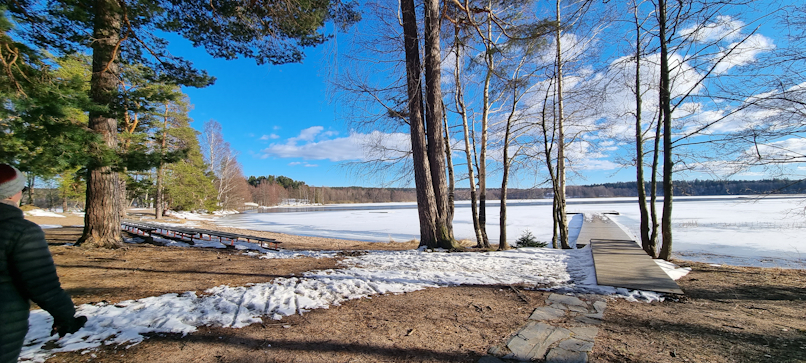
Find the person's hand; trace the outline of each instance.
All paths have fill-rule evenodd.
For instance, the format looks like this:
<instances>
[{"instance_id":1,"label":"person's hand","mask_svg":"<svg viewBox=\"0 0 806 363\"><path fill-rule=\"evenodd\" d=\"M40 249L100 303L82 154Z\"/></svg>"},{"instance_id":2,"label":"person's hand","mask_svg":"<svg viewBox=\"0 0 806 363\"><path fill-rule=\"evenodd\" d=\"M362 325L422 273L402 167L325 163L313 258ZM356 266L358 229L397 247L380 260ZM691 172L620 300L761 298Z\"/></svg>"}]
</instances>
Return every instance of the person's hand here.
<instances>
[{"instance_id":1,"label":"person's hand","mask_svg":"<svg viewBox=\"0 0 806 363\"><path fill-rule=\"evenodd\" d=\"M74 333L84 326L88 319L84 316L78 316L73 318L68 321L64 321L54 320L54 323L52 327L51 335L58 333L60 338L64 337L66 334L70 334Z\"/></svg>"}]
</instances>

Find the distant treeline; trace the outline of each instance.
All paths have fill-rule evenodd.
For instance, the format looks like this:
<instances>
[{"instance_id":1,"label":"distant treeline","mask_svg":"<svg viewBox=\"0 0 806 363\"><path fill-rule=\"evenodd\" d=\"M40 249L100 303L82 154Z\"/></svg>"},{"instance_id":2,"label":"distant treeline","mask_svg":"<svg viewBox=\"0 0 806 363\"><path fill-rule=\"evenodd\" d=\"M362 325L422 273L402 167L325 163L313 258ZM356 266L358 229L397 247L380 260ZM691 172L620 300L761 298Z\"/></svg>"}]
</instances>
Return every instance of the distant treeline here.
<instances>
[{"instance_id":1,"label":"distant treeline","mask_svg":"<svg viewBox=\"0 0 806 363\"><path fill-rule=\"evenodd\" d=\"M274 205L286 198L306 199L313 203L372 203L395 202L416 202L416 192L414 188L377 188L355 187L313 187L286 177L268 177L248 177L248 182L253 188L252 193L256 203L263 205ZM771 194L806 194L806 180L770 179L768 180L736 181L732 180L709 180L675 181L675 195L682 196ZM568 198L636 197L637 193L634 182L619 182L567 187ZM551 188L533 188L529 189L508 189L508 199L540 199L552 197ZM455 200L470 200L470 191L466 187L455 190ZM500 200L500 189L487 189L487 200ZM659 187L658 196L664 195ZM644 186L649 192L649 182ZM269 190L280 190L273 193Z\"/></svg>"}]
</instances>

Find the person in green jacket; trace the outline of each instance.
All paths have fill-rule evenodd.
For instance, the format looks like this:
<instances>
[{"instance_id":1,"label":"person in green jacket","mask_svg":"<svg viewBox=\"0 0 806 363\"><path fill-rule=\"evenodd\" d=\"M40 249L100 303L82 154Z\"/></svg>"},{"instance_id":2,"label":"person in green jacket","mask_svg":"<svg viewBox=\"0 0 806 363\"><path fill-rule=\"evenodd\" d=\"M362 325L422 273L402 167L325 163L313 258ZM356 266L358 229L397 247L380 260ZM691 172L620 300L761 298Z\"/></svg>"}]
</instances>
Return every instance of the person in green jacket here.
<instances>
[{"instance_id":1,"label":"person in green jacket","mask_svg":"<svg viewBox=\"0 0 806 363\"><path fill-rule=\"evenodd\" d=\"M0 164L0 363L17 363L28 327L28 320L31 300L52 315L54 319L52 334L57 332L61 337L78 331L88 319L82 316L75 317L76 312L72 299L61 287L54 263L42 230L38 225L24 219L19 203L22 197L26 176L15 167L5 164Z\"/></svg>"}]
</instances>

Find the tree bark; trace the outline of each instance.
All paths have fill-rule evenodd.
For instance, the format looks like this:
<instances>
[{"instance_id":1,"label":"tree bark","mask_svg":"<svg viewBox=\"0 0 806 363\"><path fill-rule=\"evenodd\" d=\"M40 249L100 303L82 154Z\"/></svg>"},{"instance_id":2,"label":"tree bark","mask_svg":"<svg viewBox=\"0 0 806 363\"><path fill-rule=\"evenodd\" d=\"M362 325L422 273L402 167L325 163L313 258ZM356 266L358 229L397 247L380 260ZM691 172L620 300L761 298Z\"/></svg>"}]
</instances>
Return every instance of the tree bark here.
<instances>
[{"instance_id":1,"label":"tree bark","mask_svg":"<svg viewBox=\"0 0 806 363\"><path fill-rule=\"evenodd\" d=\"M557 190L555 190L555 198L557 198L557 209L559 226L560 242L563 249L570 249L568 237L568 224L566 212L566 176L564 158L564 134L563 85L563 70L561 40L561 33L560 0L556 0L556 20L557 24L556 39L557 65L557 107L558 111L557 122L558 139L557 182Z\"/></svg>"},{"instance_id":2,"label":"tree bark","mask_svg":"<svg viewBox=\"0 0 806 363\"><path fill-rule=\"evenodd\" d=\"M507 218L507 194L508 180L511 163L509 156L509 150L512 116L515 110L515 105L513 102L513 109L507 120L503 148L503 171L501 191L500 204L499 226L500 230L499 239L499 244L498 249L499 251L512 249L511 248L507 241L507 228L506 224Z\"/></svg>"},{"instance_id":3,"label":"tree bark","mask_svg":"<svg viewBox=\"0 0 806 363\"><path fill-rule=\"evenodd\" d=\"M114 172L102 155L110 151L115 151L117 146L117 120L105 111L92 110L89 115L89 128L101 138L103 145L91 145L94 159L88 166L85 224L83 234L75 244L90 247L116 248L122 246L119 207L118 173ZM92 72L90 91L92 101L99 106L109 106L113 101L117 85L119 69L117 58L117 46L120 38L121 20L120 9L116 1L108 0L98 0L95 4L94 32Z\"/></svg>"},{"instance_id":4,"label":"tree bark","mask_svg":"<svg viewBox=\"0 0 806 363\"><path fill-rule=\"evenodd\" d=\"M449 221L453 221L455 209L455 181L454 166L452 160L452 151L450 143L450 137L447 118L447 114L443 113L443 118L445 134L445 152L447 165L448 177L448 214L447 218Z\"/></svg>"},{"instance_id":5,"label":"tree bark","mask_svg":"<svg viewBox=\"0 0 806 363\"><path fill-rule=\"evenodd\" d=\"M427 150L437 213L435 221L438 243L440 247L449 249L458 247L454 240L452 225L452 220L448 218L449 214L446 171L445 143L441 142L444 133L442 125L443 113L444 113L441 86L440 11L439 0L425 0L424 4L425 28L425 54L426 112L426 131L428 143Z\"/></svg>"},{"instance_id":6,"label":"tree bark","mask_svg":"<svg viewBox=\"0 0 806 363\"><path fill-rule=\"evenodd\" d=\"M636 141L636 181L637 187L640 218L640 231L642 247L648 255L655 259L656 254L654 241L650 240L649 231L649 217L646 202L646 192L644 182L643 160L644 156L643 143L644 143L642 127L642 103L640 70L641 64L641 35L640 24L638 18L638 7L635 5L636 45L636 60L635 85L636 107L636 125L635 129Z\"/></svg>"},{"instance_id":7,"label":"tree bark","mask_svg":"<svg viewBox=\"0 0 806 363\"><path fill-rule=\"evenodd\" d=\"M421 82L419 52L419 44L417 32L417 24L414 0L402 0L401 5L406 63L407 83L407 95L408 93L412 150L420 229L420 245L431 247L436 247L438 243L436 232L436 218L437 210L434 204L434 192L431 180L429 160L427 154L425 127L423 118Z\"/></svg>"},{"instance_id":8,"label":"tree bark","mask_svg":"<svg viewBox=\"0 0 806 363\"><path fill-rule=\"evenodd\" d=\"M168 116L168 104L164 103L165 108L163 118L163 123L160 147L160 157L159 164L157 168L156 188L155 205L155 218L160 220L164 212L165 201L164 194L164 160L166 152L169 123Z\"/></svg>"},{"instance_id":9,"label":"tree bark","mask_svg":"<svg viewBox=\"0 0 806 363\"><path fill-rule=\"evenodd\" d=\"M672 239L671 218L673 198L673 188L672 179L673 169L672 146L671 103L667 36L666 33L666 0L659 0L658 5L659 30L661 54L660 55L660 106L662 110L664 132L663 137L664 162L663 169L663 187L664 195L663 212L661 224L662 232L662 246L658 257L665 260L670 260L672 251Z\"/></svg>"},{"instance_id":10,"label":"tree bark","mask_svg":"<svg viewBox=\"0 0 806 363\"><path fill-rule=\"evenodd\" d=\"M486 201L487 197L486 188L486 157L487 153L489 110L490 106L489 102L490 96L489 97L491 79L493 74L493 66L492 51L487 44L485 59L486 57L487 67L483 88L483 103L482 118L481 143L478 161L479 207L479 226L484 246L490 246L489 239L486 232L486 223L487 219L486 212ZM491 42L488 38L485 42Z\"/></svg>"},{"instance_id":11,"label":"tree bark","mask_svg":"<svg viewBox=\"0 0 806 363\"><path fill-rule=\"evenodd\" d=\"M454 73L455 87L455 96L456 100L462 120L464 141L470 193L472 220L477 243L475 247L480 248L490 248L489 243L486 245L481 233L477 200L477 194L473 163L473 152L470 141L470 132L468 124L467 113L464 101L464 97L460 71L461 69L459 61L460 57L458 37L458 28L455 31L455 44L456 48Z\"/></svg>"}]
</instances>

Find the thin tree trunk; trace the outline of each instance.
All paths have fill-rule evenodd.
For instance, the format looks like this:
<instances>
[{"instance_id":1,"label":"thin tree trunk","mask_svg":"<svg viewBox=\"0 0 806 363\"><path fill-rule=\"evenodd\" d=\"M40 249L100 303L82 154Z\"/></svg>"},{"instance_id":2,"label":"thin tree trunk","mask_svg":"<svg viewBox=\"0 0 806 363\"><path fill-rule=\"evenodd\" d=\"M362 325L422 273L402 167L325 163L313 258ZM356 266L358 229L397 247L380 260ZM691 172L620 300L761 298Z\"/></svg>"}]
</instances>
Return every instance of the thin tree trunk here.
<instances>
[{"instance_id":1,"label":"thin tree trunk","mask_svg":"<svg viewBox=\"0 0 806 363\"><path fill-rule=\"evenodd\" d=\"M546 159L546 163L547 169L550 175L550 179L552 183L552 233L552 247L556 249L560 248L558 235L559 225L557 209L557 181L554 166L552 162L552 147L554 140L549 141L549 131L547 125L547 111L551 86L550 84L546 89L546 93L543 102L543 106L541 112L541 126L543 137L544 154ZM554 132L553 128L551 134L553 139Z\"/></svg>"},{"instance_id":2,"label":"thin tree trunk","mask_svg":"<svg viewBox=\"0 0 806 363\"><path fill-rule=\"evenodd\" d=\"M103 140L104 145L91 145L94 160L90 162L87 168L87 185L85 227L82 235L76 244L89 247L117 248L122 245L119 209L118 186L118 174L101 159L106 150L115 150L117 146L117 120L105 111L92 110L89 115L89 128ZM118 43L121 25L120 9L116 1L108 0L97 0L94 8L95 12L92 73L90 91L92 101L99 106L106 106L112 103L117 84L118 67L116 49Z\"/></svg>"},{"instance_id":3,"label":"thin tree trunk","mask_svg":"<svg viewBox=\"0 0 806 363\"><path fill-rule=\"evenodd\" d=\"M487 174L486 167L486 160L488 137L489 105L489 99L490 85L494 66L492 56L492 52L488 44L486 53L487 71L485 77L483 88L483 103L481 139L481 143L478 164L479 194L479 226L483 240L484 246L490 246L489 239L486 232L486 223L487 219L486 212L486 201L487 197L486 188L486 178ZM485 40L488 42L491 40Z\"/></svg>"},{"instance_id":4,"label":"thin tree trunk","mask_svg":"<svg viewBox=\"0 0 806 363\"><path fill-rule=\"evenodd\" d=\"M458 37L458 28L455 29L455 65L454 70L455 90L455 96L459 113L462 119L466 159L467 164L471 203L471 210L474 232L477 243L475 247L480 248L490 248L489 244L485 245L481 233L479 219L477 200L477 194L473 164L473 158L470 140L470 132L468 124L466 107L464 101L463 88L461 82L461 69L459 61L460 57Z\"/></svg>"},{"instance_id":5,"label":"thin tree trunk","mask_svg":"<svg viewBox=\"0 0 806 363\"><path fill-rule=\"evenodd\" d=\"M568 224L566 212L565 164L564 159L564 134L563 85L563 70L561 41L560 0L556 0L556 20L557 24L556 39L557 65L557 101L558 115L557 119L558 141L557 179L559 188L555 192L558 205L558 214L560 238L560 242L563 249L570 249L568 238Z\"/></svg>"},{"instance_id":6,"label":"thin tree trunk","mask_svg":"<svg viewBox=\"0 0 806 363\"><path fill-rule=\"evenodd\" d=\"M673 171L671 109L670 81L666 27L666 0L659 0L658 4L659 30L661 54L660 55L660 105L664 122L663 147L664 164L663 167L663 187L664 195L663 212L661 224L662 234L662 246L658 257L665 260L671 259L672 245L671 214L672 213L673 191L672 177Z\"/></svg>"},{"instance_id":7,"label":"thin tree trunk","mask_svg":"<svg viewBox=\"0 0 806 363\"><path fill-rule=\"evenodd\" d=\"M657 245L659 225L657 214L657 180L659 164L660 144L662 133L662 127L663 123L659 113L658 120L655 131L655 136L653 150L652 174L650 184L650 214L652 225L650 232L650 241L652 244L652 249L657 251Z\"/></svg>"},{"instance_id":8,"label":"thin tree trunk","mask_svg":"<svg viewBox=\"0 0 806 363\"><path fill-rule=\"evenodd\" d=\"M448 174L448 220L452 222L454 217L455 207L455 183L454 166L452 160L452 151L450 143L450 137L448 127L447 115L443 111L443 118L445 134L445 150ZM444 111L444 104L443 109Z\"/></svg>"},{"instance_id":9,"label":"thin tree trunk","mask_svg":"<svg viewBox=\"0 0 806 363\"><path fill-rule=\"evenodd\" d=\"M500 230L498 250L508 250L511 248L507 241L507 228L506 224L507 216L507 194L508 180L511 163L509 155L509 147L511 130L512 118L515 111L516 102L513 99L513 107L507 120L504 138L503 151L503 171L500 202L500 209L499 226Z\"/></svg>"},{"instance_id":10,"label":"thin tree trunk","mask_svg":"<svg viewBox=\"0 0 806 363\"><path fill-rule=\"evenodd\" d=\"M644 179L643 160L644 156L643 145L644 142L642 128L642 102L640 70L641 64L641 37L640 24L638 18L638 7L636 4L635 9L636 41L636 60L635 85L636 107L636 181L637 187L640 218L640 231L642 247L649 256L656 258L655 246L650 239L649 232L649 217L646 202L646 193Z\"/></svg>"},{"instance_id":11,"label":"thin tree trunk","mask_svg":"<svg viewBox=\"0 0 806 363\"><path fill-rule=\"evenodd\" d=\"M459 247L454 240L452 222L449 218L445 152L445 144L441 141L443 137L442 119L443 115L441 84L440 13L439 0L426 0L424 4L425 28L425 63L426 101L425 105L426 117L427 151L437 213L435 221L438 242L440 247L448 249Z\"/></svg>"},{"instance_id":12,"label":"thin tree trunk","mask_svg":"<svg viewBox=\"0 0 806 363\"><path fill-rule=\"evenodd\" d=\"M431 181L429 161L427 157L425 127L423 118L421 82L417 25L414 0L401 0L401 10L403 23L407 78L407 89L409 104L410 123L412 150L420 227L421 245L436 247L438 243L436 232L436 219L437 209L433 203L434 199L433 185Z\"/></svg>"}]
</instances>

